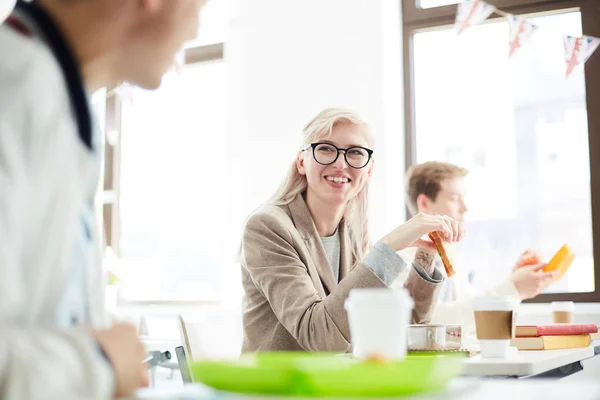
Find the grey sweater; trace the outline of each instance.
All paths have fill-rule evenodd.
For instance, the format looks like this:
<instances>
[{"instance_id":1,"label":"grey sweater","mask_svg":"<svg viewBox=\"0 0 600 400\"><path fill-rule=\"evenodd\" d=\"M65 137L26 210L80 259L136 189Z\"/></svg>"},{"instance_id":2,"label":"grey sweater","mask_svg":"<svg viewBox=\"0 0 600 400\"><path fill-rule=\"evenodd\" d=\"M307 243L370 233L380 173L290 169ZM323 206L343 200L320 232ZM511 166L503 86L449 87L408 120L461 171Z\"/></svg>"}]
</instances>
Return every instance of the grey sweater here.
<instances>
[{"instance_id":1,"label":"grey sweater","mask_svg":"<svg viewBox=\"0 0 600 400\"><path fill-rule=\"evenodd\" d=\"M406 263L392 248L381 242L377 242L365 258L364 262L386 285L390 286L406 267ZM339 234L337 230L332 236L320 238L327 254L330 265L337 281L339 282L340 256L341 251ZM441 283L445 280L443 274L435 267L431 276L419 265L413 262L412 266L424 280L433 283Z\"/></svg>"}]
</instances>

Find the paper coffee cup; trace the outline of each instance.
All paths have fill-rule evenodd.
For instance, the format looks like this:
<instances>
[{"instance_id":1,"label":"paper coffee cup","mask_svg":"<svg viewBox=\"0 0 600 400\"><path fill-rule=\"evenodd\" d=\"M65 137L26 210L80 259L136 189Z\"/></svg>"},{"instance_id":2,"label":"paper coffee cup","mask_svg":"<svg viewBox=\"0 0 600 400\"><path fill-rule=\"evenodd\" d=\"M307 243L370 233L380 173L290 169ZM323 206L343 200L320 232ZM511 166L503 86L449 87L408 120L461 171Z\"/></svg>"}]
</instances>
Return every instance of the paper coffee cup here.
<instances>
[{"instance_id":1,"label":"paper coffee cup","mask_svg":"<svg viewBox=\"0 0 600 400\"><path fill-rule=\"evenodd\" d=\"M552 302L553 319L554 323L573 323L575 307L574 303L569 301L570 302Z\"/></svg>"},{"instance_id":2,"label":"paper coffee cup","mask_svg":"<svg viewBox=\"0 0 600 400\"><path fill-rule=\"evenodd\" d=\"M407 352L407 332L411 317L414 302L406 289L392 290L384 288L380 289L353 289L345 303L348 316L353 353L356 357L363 358L371 356L379 356L394 359L401 359L405 357Z\"/></svg>"},{"instance_id":3,"label":"paper coffee cup","mask_svg":"<svg viewBox=\"0 0 600 400\"><path fill-rule=\"evenodd\" d=\"M516 314L514 310L515 305L511 297L507 296L492 296L490 297L480 297L475 299L474 304L476 327L477 337L480 343L482 357L489 358L505 358L508 354L510 344L510 340L514 337Z\"/></svg>"}]
</instances>

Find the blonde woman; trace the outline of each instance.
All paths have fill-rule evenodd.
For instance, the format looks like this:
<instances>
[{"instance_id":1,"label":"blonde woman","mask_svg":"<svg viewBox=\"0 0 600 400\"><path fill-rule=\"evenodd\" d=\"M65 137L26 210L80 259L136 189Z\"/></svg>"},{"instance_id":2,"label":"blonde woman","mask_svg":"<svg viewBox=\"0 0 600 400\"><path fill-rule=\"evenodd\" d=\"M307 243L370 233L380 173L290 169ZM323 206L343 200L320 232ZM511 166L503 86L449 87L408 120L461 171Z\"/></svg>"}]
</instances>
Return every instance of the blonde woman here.
<instances>
[{"instance_id":1,"label":"blonde woman","mask_svg":"<svg viewBox=\"0 0 600 400\"><path fill-rule=\"evenodd\" d=\"M432 248L433 244L419 238L432 231L440 231L450 242L462 238L462 227L449 217L420 214L393 230L369 249L367 222L368 183L373 170L373 139L366 123L349 111L338 109L325 109L306 125L303 132L304 143L279 190L269 202L249 217L244 228L242 243L242 278L245 295L243 351L303 350L348 352L351 348L348 322L343 303L352 288L387 288L406 267L411 269L405 284L416 304L413 314L414 323L424 323L428 321L438 291L444 278L429 262L424 269L417 258L410 268L395 252L412 246Z\"/></svg>"}]
</instances>

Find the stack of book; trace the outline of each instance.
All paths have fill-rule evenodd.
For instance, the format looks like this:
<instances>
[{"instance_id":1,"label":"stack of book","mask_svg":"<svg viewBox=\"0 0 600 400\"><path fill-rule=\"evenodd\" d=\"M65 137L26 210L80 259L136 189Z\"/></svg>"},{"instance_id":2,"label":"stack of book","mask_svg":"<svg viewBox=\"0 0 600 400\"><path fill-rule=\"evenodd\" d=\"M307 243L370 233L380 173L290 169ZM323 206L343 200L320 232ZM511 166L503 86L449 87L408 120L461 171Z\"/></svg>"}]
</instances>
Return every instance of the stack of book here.
<instances>
[{"instance_id":1,"label":"stack of book","mask_svg":"<svg viewBox=\"0 0 600 400\"><path fill-rule=\"evenodd\" d=\"M594 324L553 324L549 325L520 325L516 327L515 337L511 342L511 346L516 347L520 350L547 350L564 349L588 347L591 343L592 337L598 335L598 326Z\"/></svg>"}]
</instances>

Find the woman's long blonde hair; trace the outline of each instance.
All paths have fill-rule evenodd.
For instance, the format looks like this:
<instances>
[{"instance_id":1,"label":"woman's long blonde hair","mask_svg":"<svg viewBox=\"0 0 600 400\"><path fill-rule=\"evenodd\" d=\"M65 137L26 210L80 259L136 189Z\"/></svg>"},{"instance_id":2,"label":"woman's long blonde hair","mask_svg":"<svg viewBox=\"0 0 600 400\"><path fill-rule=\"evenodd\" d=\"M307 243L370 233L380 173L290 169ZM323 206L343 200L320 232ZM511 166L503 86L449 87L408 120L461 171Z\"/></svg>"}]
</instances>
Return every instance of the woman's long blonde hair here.
<instances>
[{"instance_id":1,"label":"woman's long blonde hair","mask_svg":"<svg viewBox=\"0 0 600 400\"><path fill-rule=\"evenodd\" d=\"M336 108L328 108L317 114L304 128L302 132L302 147L330 137L334 126L340 124L361 125L364 129L368 146L373 147L374 141L368 126L363 120L354 113L348 110ZM352 199L347 204L344 216L350 237L353 254L356 260L361 260L368 249L369 244L368 227L368 189L369 181L367 180L359 193ZM297 169L296 160L293 161L283 181L269 203L280 206L287 205L292 202L297 195L303 193L307 190L308 185L306 176L299 173Z\"/></svg>"}]
</instances>

